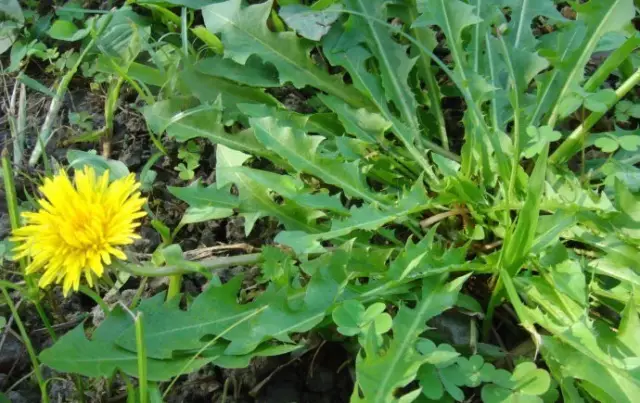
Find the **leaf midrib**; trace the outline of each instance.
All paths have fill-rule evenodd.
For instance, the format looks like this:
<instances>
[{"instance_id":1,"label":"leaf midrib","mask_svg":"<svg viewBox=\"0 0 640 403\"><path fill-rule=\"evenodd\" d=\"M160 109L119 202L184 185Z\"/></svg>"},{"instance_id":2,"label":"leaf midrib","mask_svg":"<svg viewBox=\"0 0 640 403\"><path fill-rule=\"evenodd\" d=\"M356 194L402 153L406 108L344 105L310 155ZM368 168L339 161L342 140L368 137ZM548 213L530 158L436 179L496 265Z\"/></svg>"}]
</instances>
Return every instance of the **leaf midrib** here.
<instances>
[{"instance_id":1,"label":"leaf midrib","mask_svg":"<svg viewBox=\"0 0 640 403\"><path fill-rule=\"evenodd\" d=\"M182 200L190 205L190 206L201 203L206 205L202 207L217 207L225 208L234 209L238 208L238 204L239 202L235 196L229 194L230 197L235 199L235 204L230 201L220 201L218 200L214 201L210 198L207 198L203 196L196 195L189 198L183 198L179 197L172 193L176 197L181 200ZM203 187L202 191L206 191L207 189ZM179 189L186 189L184 188L176 188ZM202 206L192 206L195 207L200 207Z\"/></svg>"},{"instance_id":2,"label":"leaf midrib","mask_svg":"<svg viewBox=\"0 0 640 403\"><path fill-rule=\"evenodd\" d=\"M390 77L393 84L393 89L396 94L396 98L402 103L402 113L405 119L409 122L411 129L414 133L415 138L419 137L419 132L416 130L414 120L412 117L412 112L410 107L403 96L400 85L395 74L393 74L393 70L389 60L375 28L373 25L373 21L369 19L365 19L370 32L375 42L380 58L384 63L385 67L389 74L387 75ZM363 0L357 0L360 7L363 11L366 9L362 1Z\"/></svg>"},{"instance_id":3,"label":"leaf midrib","mask_svg":"<svg viewBox=\"0 0 640 403\"><path fill-rule=\"evenodd\" d=\"M533 112L531 123L535 125L538 118L537 114L538 115L545 100L551 91L552 85L553 83L561 72L560 68L556 67L550 79L549 84L544 91L540 100L537 104L534 113ZM565 49L560 60L561 64L564 61L566 56L569 52L569 50L578 34L578 30L572 35L571 39Z\"/></svg>"},{"instance_id":4,"label":"leaf midrib","mask_svg":"<svg viewBox=\"0 0 640 403\"><path fill-rule=\"evenodd\" d=\"M308 166L315 170L317 172L308 172L324 179L325 177L333 180L332 184L338 184L345 189L349 189L350 192L371 203L376 203L384 205L382 202L372 197L348 183L343 182L340 178L325 170L322 165L316 163L315 159L307 159L301 156L295 150L291 150L286 144L280 141L280 136L274 136L267 128L261 128L269 137L283 148L288 151L288 155L291 160L296 160L300 164ZM319 172L322 175L318 175Z\"/></svg>"},{"instance_id":5,"label":"leaf midrib","mask_svg":"<svg viewBox=\"0 0 640 403\"><path fill-rule=\"evenodd\" d=\"M418 327L423 321L423 316L430 306L433 299L437 292L431 292L423 302L420 309L415 316L413 321L407 332L411 340L403 340L398 351L396 351L392 358L391 362L381 381L375 397L374 402L386 403L385 398L383 395L387 388L387 383L388 383L392 373L395 373L395 368L398 364L401 358L405 358L405 353L414 341L411 337L416 331Z\"/></svg>"},{"instance_id":6,"label":"leaf midrib","mask_svg":"<svg viewBox=\"0 0 640 403\"><path fill-rule=\"evenodd\" d=\"M264 209L272 216L277 218L281 221L285 221L280 217L285 217L289 220L293 221L297 223L308 232L318 232L317 228L310 226L305 222L301 222L298 218L283 214L275 207L275 203L266 195L259 192L254 192L254 187L247 183L248 181L244 179L242 174L236 173L235 175L238 181L242 182L243 186L243 190L248 191L257 200L262 204Z\"/></svg>"},{"instance_id":7,"label":"leaf midrib","mask_svg":"<svg viewBox=\"0 0 640 403\"><path fill-rule=\"evenodd\" d=\"M514 46L517 49L521 38L523 26L525 26L524 20L525 14L526 9L528 8L529 0L524 0L522 5L522 9L520 13L520 22L518 28L516 32L516 36Z\"/></svg>"},{"instance_id":8,"label":"leaf midrib","mask_svg":"<svg viewBox=\"0 0 640 403\"><path fill-rule=\"evenodd\" d=\"M227 18L220 14L214 12L217 16L248 36L272 53L278 56L284 60L290 65L294 67L296 71L300 71L305 75L311 78L311 81L316 83L319 88L324 87L331 93L338 95L342 99L354 106L361 106L361 102L356 102L348 96L342 94L341 89L336 87L334 83L321 78L315 74L315 73L308 69L299 67L294 61L264 41L259 37L249 31L244 29L233 20Z\"/></svg>"},{"instance_id":9,"label":"leaf midrib","mask_svg":"<svg viewBox=\"0 0 640 403\"><path fill-rule=\"evenodd\" d=\"M397 211L391 214L372 220L359 223L338 229L318 234L308 235L316 240L328 240L343 236L361 228L373 225L377 225L381 226L389 222L410 214L427 209L430 205L426 204L406 209L401 211Z\"/></svg>"},{"instance_id":10,"label":"leaf midrib","mask_svg":"<svg viewBox=\"0 0 640 403\"><path fill-rule=\"evenodd\" d=\"M209 131L202 129L197 126L192 125L184 123L184 120L182 120L171 124L167 129L176 125L199 134L199 137L208 138L215 138L218 143L225 144L231 144L230 148L238 150L242 150L258 155L265 155L264 149L256 148L252 147L246 143L240 142L234 139L232 135L225 136L214 133L216 132Z\"/></svg>"}]
</instances>

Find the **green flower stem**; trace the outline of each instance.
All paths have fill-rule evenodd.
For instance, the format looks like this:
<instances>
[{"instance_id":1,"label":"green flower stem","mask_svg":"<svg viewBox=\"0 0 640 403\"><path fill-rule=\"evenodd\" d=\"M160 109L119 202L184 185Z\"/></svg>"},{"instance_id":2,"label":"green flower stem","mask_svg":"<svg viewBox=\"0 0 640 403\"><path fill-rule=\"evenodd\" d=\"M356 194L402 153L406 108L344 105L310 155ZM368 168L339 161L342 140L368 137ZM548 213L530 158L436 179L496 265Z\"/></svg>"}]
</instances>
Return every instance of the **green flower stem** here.
<instances>
[{"instance_id":1,"label":"green flower stem","mask_svg":"<svg viewBox=\"0 0 640 403\"><path fill-rule=\"evenodd\" d=\"M105 105L105 124L102 136L103 145L102 146L102 154L105 158L109 158L111 153L111 141L113 134L114 125L113 124L115 111L122 85L124 82L124 77L120 76L113 81L112 81L109 88L108 95Z\"/></svg>"},{"instance_id":2,"label":"green flower stem","mask_svg":"<svg viewBox=\"0 0 640 403\"><path fill-rule=\"evenodd\" d=\"M13 302L10 295L4 286L0 286L0 290L1 290L7 305L8 305L26 348L32 365L34 370L34 373L38 382L41 393L41 401L44 403L48 403L49 399L45 381L41 371L38 359L25 327Z\"/></svg>"},{"instance_id":3,"label":"green flower stem","mask_svg":"<svg viewBox=\"0 0 640 403\"><path fill-rule=\"evenodd\" d=\"M148 279L147 277L143 277L137 290L129 306L129 309L134 309L138 304L142 296L142 294L144 290L147 283Z\"/></svg>"},{"instance_id":4,"label":"green flower stem","mask_svg":"<svg viewBox=\"0 0 640 403\"><path fill-rule=\"evenodd\" d=\"M111 21L113 17L113 12L106 15L102 24L92 39L82 52L75 63L67 73L63 76L61 81L58 85L54 98L52 99L50 107L38 137L38 140L29 160L29 166L33 166L38 162L43 151L53 135L53 131L54 121L62 105L64 96L67 90L69 84L87 55L94 47L97 41Z\"/></svg>"},{"instance_id":5,"label":"green flower stem","mask_svg":"<svg viewBox=\"0 0 640 403\"><path fill-rule=\"evenodd\" d=\"M263 257L259 252L254 254L250 254L234 256L211 258L197 262L199 267L198 269L187 267L168 266L158 267L151 265L118 264L117 268L138 276L153 277L161 277L179 275L190 273L198 273L206 271L216 270L236 266L243 266L256 264L260 262Z\"/></svg>"},{"instance_id":6,"label":"green flower stem","mask_svg":"<svg viewBox=\"0 0 640 403\"><path fill-rule=\"evenodd\" d=\"M34 301L34 304L39 315L47 330L49 334L49 335L54 343L57 339L57 335L50 322L47 315L39 301Z\"/></svg>"},{"instance_id":7,"label":"green flower stem","mask_svg":"<svg viewBox=\"0 0 640 403\"><path fill-rule=\"evenodd\" d=\"M173 275L169 276L169 284L166 299L168 301L180 294L180 292L182 284L182 274L176 274L178 275Z\"/></svg>"},{"instance_id":8,"label":"green flower stem","mask_svg":"<svg viewBox=\"0 0 640 403\"><path fill-rule=\"evenodd\" d=\"M143 312L138 312L135 318L135 328L137 352L138 370L138 380L140 399L140 403L148 403L148 395L147 364L146 346L144 340L144 332L142 319L143 317Z\"/></svg>"},{"instance_id":9,"label":"green flower stem","mask_svg":"<svg viewBox=\"0 0 640 403\"><path fill-rule=\"evenodd\" d=\"M624 62L628 60L629 56L633 53L640 43L640 39L635 35L629 38L617 49L611 53L603 63L584 85L584 90L587 92L595 92L616 69L623 66ZM631 72L626 78L627 78L633 74L633 69Z\"/></svg>"},{"instance_id":10,"label":"green flower stem","mask_svg":"<svg viewBox=\"0 0 640 403\"><path fill-rule=\"evenodd\" d=\"M100 296L100 295L90 288L84 285L81 285L78 290L90 298L95 302L98 304L105 314L106 315L110 312L110 308L108 306Z\"/></svg>"},{"instance_id":11,"label":"green flower stem","mask_svg":"<svg viewBox=\"0 0 640 403\"><path fill-rule=\"evenodd\" d=\"M549 159L549 164L557 164L565 162L580 150L591 129L606 113L635 87L640 81L640 69L637 69L634 74L621 85L616 91L616 99L605 112L594 112L577 128L564 141L557 150L553 153Z\"/></svg>"}]
</instances>

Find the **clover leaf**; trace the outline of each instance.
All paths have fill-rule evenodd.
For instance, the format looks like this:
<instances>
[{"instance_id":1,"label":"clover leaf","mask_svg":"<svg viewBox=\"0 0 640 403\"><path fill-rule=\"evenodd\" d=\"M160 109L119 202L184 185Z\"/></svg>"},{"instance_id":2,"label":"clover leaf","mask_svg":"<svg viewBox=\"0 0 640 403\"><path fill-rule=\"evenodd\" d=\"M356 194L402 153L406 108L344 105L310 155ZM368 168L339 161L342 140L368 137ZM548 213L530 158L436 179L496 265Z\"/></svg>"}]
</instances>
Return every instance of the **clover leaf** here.
<instances>
[{"instance_id":1,"label":"clover leaf","mask_svg":"<svg viewBox=\"0 0 640 403\"><path fill-rule=\"evenodd\" d=\"M501 376L498 378L494 379L494 383L488 384L482 388L481 395L483 402L488 403L521 402L543 402L541 396L548 391L551 384L551 379L549 375L545 370L537 368L535 364L531 362L522 362L516 367L508 382Z\"/></svg>"},{"instance_id":2,"label":"clover leaf","mask_svg":"<svg viewBox=\"0 0 640 403\"><path fill-rule=\"evenodd\" d=\"M373 326L377 335L383 334L389 331L392 325L392 319L390 315L385 312L386 306L384 303L375 303L371 305L366 309L363 304L355 300L347 300L334 310L332 316L334 321L338 326L338 332L346 336L365 335L371 326Z\"/></svg>"},{"instance_id":3,"label":"clover leaf","mask_svg":"<svg viewBox=\"0 0 640 403\"><path fill-rule=\"evenodd\" d=\"M561 139L561 133L553 130L553 128L549 126L543 126L538 128L531 126L529 126L526 131L529 137L523 153L526 158L531 158L540 153L546 144Z\"/></svg>"},{"instance_id":4,"label":"clover leaf","mask_svg":"<svg viewBox=\"0 0 640 403\"><path fill-rule=\"evenodd\" d=\"M616 106L615 113L615 117L618 122L628 122L632 118L640 119L640 103L636 103L626 100L621 100Z\"/></svg>"}]
</instances>

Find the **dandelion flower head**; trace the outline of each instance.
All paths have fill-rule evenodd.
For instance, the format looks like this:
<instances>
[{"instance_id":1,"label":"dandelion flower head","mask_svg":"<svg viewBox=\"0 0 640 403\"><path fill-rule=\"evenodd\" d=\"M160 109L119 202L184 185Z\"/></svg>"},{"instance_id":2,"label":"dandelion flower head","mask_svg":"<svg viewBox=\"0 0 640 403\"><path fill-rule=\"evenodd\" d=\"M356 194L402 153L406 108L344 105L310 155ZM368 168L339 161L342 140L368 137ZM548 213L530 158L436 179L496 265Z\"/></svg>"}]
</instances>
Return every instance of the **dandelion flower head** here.
<instances>
[{"instance_id":1,"label":"dandelion flower head","mask_svg":"<svg viewBox=\"0 0 640 403\"><path fill-rule=\"evenodd\" d=\"M109 183L109 172L105 172L99 177L91 166L82 170L76 170L73 183L64 171L51 178L47 178L39 189L44 198L39 200L40 209L36 212L26 212L22 214L25 225L14 231L12 241L20 243L15 249L15 259L26 257L30 258L30 262L26 270L27 274L43 272L38 285L43 288L53 283L62 284L65 297L72 288L77 291L83 274L89 285L93 285L94 278L103 276L105 266L111 264L113 257L126 261L126 256L121 248L139 238L135 231L140 224L136 221L147 214L141 209L145 201L137 190L139 186L133 174Z\"/></svg>"}]
</instances>

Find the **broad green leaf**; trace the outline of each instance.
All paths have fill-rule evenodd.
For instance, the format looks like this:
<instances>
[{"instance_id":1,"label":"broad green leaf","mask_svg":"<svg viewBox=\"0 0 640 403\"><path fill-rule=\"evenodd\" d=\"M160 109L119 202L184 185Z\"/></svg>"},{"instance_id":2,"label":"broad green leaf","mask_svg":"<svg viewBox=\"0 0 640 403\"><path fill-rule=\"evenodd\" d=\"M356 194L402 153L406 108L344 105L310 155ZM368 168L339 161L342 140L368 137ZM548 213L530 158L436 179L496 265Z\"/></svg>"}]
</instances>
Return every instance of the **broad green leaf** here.
<instances>
[{"instance_id":1,"label":"broad green leaf","mask_svg":"<svg viewBox=\"0 0 640 403\"><path fill-rule=\"evenodd\" d=\"M226 79L200 73L191 68L187 68L182 71L179 76L181 81L185 86L187 91L197 98L204 104L212 104L220 101L224 107L222 110L225 120L238 120L241 116L239 111L236 105L249 103L264 104L272 106L279 106L280 104L275 98L268 94L262 89L243 86Z\"/></svg>"},{"instance_id":2,"label":"broad green leaf","mask_svg":"<svg viewBox=\"0 0 640 403\"><path fill-rule=\"evenodd\" d=\"M587 27L581 20L567 25L550 34L543 36L541 46L540 54L549 60L551 64L554 68L550 71L540 75L537 79L540 88L537 94L537 100L535 108L532 114L530 124L533 125L538 125L543 115L549 111L557 100L561 90L561 86L565 84L573 70L575 60L587 35Z\"/></svg>"},{"instance_id":3,"label":"broad green leaf","mask_svg":"<svg viewBox=\"0 0 640 403\"><path fill-rule=\"evenodd\" d=\"M107 159L93 152L88 152L77 150L69 150L67 153L67 159L70 167L74 168L76 170L82 170L86 166L92 167L99 176L105 171L109 171L110 180L114 180L123 178L129 174L129 171L125 164L120 161L116 160Z\"/></svg>"},{"instance_id":4,"label":"broad green leaf","mask_svg":"<svg viewBox=\"0 0 640 403\"><path fill-rule=\"evenodd\" d=\"M56 20L47 33L49 36L54 39L72 42L80 40L87 36L90 30L87 28L83 29L79 29L73 22L65 20Z\"/></svg>"},{"instance_id":5,"label":"broad green leaf","mask_svg":"<svg viewBox=\"0 0 640 403\"><path fill-rule=\"evenodd\" d=\"M550 126L545 126L538 128L531 126L529 126L526 131L528 138L524 148L523 156L527 158L531 158L540 153L544 149L545 145L551 143L560 139L562 135L560 132L554 131Z\"/></svg>"},{"instance_id":6,"label":"broad green leaf","mask_svg":"<svg viewBox=\"0 0 640 403\"><path fill-rule=\"evenodd\" d=\"M338 332L347 336L354 336L360 332L360 325L365 314L365 308L363 304L356 300L347 300L338 306L332 313L332 318L336 325L338 325Z\"/></svg>"},{"instance_id":7,"label":"broad green leaf","mask_svg":"<svg viewBox=\"0 0 640 403\"><path fill-rule=\"evenodd\" d=\"M282 7L280 8L279 15L287 25L301 36L310 40L319 41L330 29L332 24L339 18L343 7L339 4L334 4L327 8L319 11L315 11L310 7L296 4Z\"/></svg>"},{"instance_id":8,"label":"broad green leaf","mask_svg":"<svg viewBox=\"0 0 640 403\"><path fill-rule=\"evenodd\" d=\"M406 47L394 41L390 29L376 21L386 14L386 3L382 4L381 0L375 0L374 4L360 0L350 0L351 7L360 13L364 13L366 17L351 16L359 24L350 24L354 29L334 29L325 37L324 44L325 54L332 64L342 66L349 72L355 87L368 96L385 120L391 122L394 134L403 144L413 159L427 172L430 168L423 154L414 142L421 138L416 112L416 102L407 82L408 76L415 62L406 55ZM422 137L421 144L451 158L452 154L445 150L440 146ZM369 72L369 60L374 56L378 59L380 71ZM364 35L371 50L371 52L359 44L359 35ZM391 109L389 101L393 103L402 118L398 117Z\"/></svg>"},{"instance_id":9,"label":"broad green leaf","mask_svg":"<svg viewBox=\"0 0 640 403\"><path fill-rule=\"evenodd\" d=\"M431 204L424 190L420 185L416 185L407 195L398 201L397 205L382 211L369 205L351 209L349 218L342 220L333 220L330 231L316 234L308 234L301 232L282 232L276 237L275 241L291 247L299 254L316 252L324 250L320 242L346 236L357 230L374 231L386 224L395 221L401 221L410 215L429 208Z\"/></svg>"},{"instance_id":10,"label":"broad green leaf","mask_svg":"<svg viewBox=\"0 0 640 403\"><path fill-rule=\"evenodd\" d=\"M323 271L316 273L305 288L297 290L295 295L288 295L285 289L280 290L272 284L251 302L239 304L237 295L242 284L242 278L238 277L219 287L211 286L196 298L187 311L182 311L175 302L162 303L159 299L155 304L147 306L144 312L145 341L147 348L147 354L151 357L170 357L177 350L189 350L201 348L207 343L205 336L217 335L231 342L224 352L229 355L251 354L263 341L275 339L287 343L291 343L290 335L294 333L305 332L320 323L342 291L342 283L348 274L349 252L344 252L325 256L320 263ZM131 351L136 351L134 331L130 328L117 340L119 345Z\"/></svg>"},{"instance_id":11,"label":"broad green leaf","mask_svg":"<svg viewBox=\"0 0 640 403\"><path fill-rule=\"evenodd\" d=\"M511 20L509 24L509 29L507 37L509 42L516 48L522 48L532 50L535 48L537 42L531 28L534 18L539 17L546 17L552 22L556 22L565 21L565 18L560 14L552 0L508 0L503 2L503 6L510 7L511 11Z\"/></svg>"},{"instance_id":12,"label":"broad green leaf","mask_svg":"<svg viewBox=\"0 0 640 403\"><path fill-rule=\"evenodd\" d=\"M391 128L392 124L379 114L370 112L366 108L355 109L336 97L321 94L317 96L324 104L336 113L338 118L343 125L347 133L354 135L358 139L374 144L378 143L385 144L384 133Z\"/></svg>"},{"instance_id":13,"label":"broad green leaf","mask_svg":"<svg viewBox=\"0 0 640 403\"><path fill-rule=\"evenodd\" d=\"M356 384L352 398L352 402L385 403L411 401L408 396L402 397L396 394L398 390L412 382L416 378L420 366L426 358L417 352L416 347L420 334L426 329L426 321L454 305L460 289L469 276L462 276L449 283L445 283L437 277L424 281L422 297L414 309L401 305L393 322L393 339L389 341L388 347L381 351L369 343L364 346L364 354L359 354L356 363ZM421 392L421 388L408 394L414 397ZM359 395L358 390L362 391L363 399Z\"/></svg>"},{"instance_id":14,"label":"broad green leaf","mask_svg":"<svg viewBox=\"0 0 640 403\"><path fill-rule=\"evenodd\" d=\"M584 102L584 106L591 111L604 113L609 109L610 105L613 105L617 100L617 98L614 90L609 89L605 89L589 95Z\"/></svg>"},{"instance_id":15,"label":"broad green leaf","mask_svg":"<svg viewBox=\"0 0 640 403\"><path fill-rule=\"evenodd\" d=\"M638 119L640 118L640 103L634 103L630 101L626 100L621 100L616 106L616 113L615 111L616 120L620 122L628 122L631 117Z\"/></svg>"},{"instance_id":16,"label":"broad green leaf","mask_svg":"<svg viewBox=\"0 0 640 403\"><path fill-rule=\"evenodd\" d=\"M224 218L234 215L234 209L238 208L240 204L236 196L231 195L229 187L220 189L213 185L203 188L197 181L187 187L167 187L170 193L189 204L189 207L182 218L181 223L188 224Z\"/></svg>"},{"instance_id":17,"label":"broad green leaf","mask_svg":"<svg viewBox=\"0 0 640 403\"><path fill-rule=\"evenodd\" d=\"M247 117L252 118L274 117L279 121L287 124L284 125L295 127L306 132L315 133L328 137L335 137L343 134L344 129L336 119L334 114L328 113L318 113L309 115L295 112L287 109L276 108L264 105L252 104L241 104L237 106Z\"/></svg>"},{"instance_id":18,"label":"broad green leaf","mask_svg":"<svg viewBox=\"0 0 640 403\"><path fill-rule=\"evenodd\" d=\"M18 1L19 0L0 0L0 12L11 19L18 22L23 23L25 19L23 11Z\"/></svg>"},{"instance_id":19,"label":"broad green leaf","mask_svg":"<svg viewBox=\"0 0 640 403\"><path fill-rule=\"evenodd\" d=\"M92 377L110 377L118 368L131 376L138 376L138 358L136 353L117 347L114 341L117 337L133 325L133 319L121 308L116 306L102 324L93 334L90 341L85 337L84 325L80 325L65 335L51 347L43 351L40 355L40 360L46 365L58 371L76 373ZM193 360L189 356L178 358L168 356L166 360L147 358L148 379L152 381L167 381L183 371L188 373L198 369L211 360L200 358Z\"/></svg>"},{"instance_id":20,"label":"broad green leaf","mask_svg":"<svg viewBox=\"0 0 640 403\"><path fill-rule=\"evenodd\" d=\"M316 212L293 205L276 203L270 193L269 188L254 179L242 169L238 169L250 156L228 148L219 144L216 151L216 175L218 187L223 187L231 183L235 184L239 190L239 212L246 214L253 214L253 220L266 216L273 217L279 220L287 229L303 231L310 233L320 232L319 228L312 223L321 215ZM245 233L248 234L253 226L245 224Z\"/></svg>"},{"instance_id":21,"label":"broad green leaf","mask_svg":"<svg viewBox=\"0 0 640 403\"><path fill-rule=\"evenodd\" d=\"M412 27L417 28L433 25L439 26L447 40L447 44L454 62L453 72L448 73L464 96L470 107L465 114L465 124L468 134L465 138L465 145L462 150L463 160L462 171L468 176L476 166L482 168L485 183L491 182L490 152L488 142L496 153L500 175L507 181L509 168L506 157L498 140L498 127L494 127L494 132L490 133L484 121L484 117L480 111L480 107L491 98L491 93L496 89L495 85L491 83L475 69L475 56L473 70L465 52L465 44L463 40L463 32L483 22L476 7L458 0L417 0L417 8L421 15L417 20L413 22Z\"/></svg>"},{"instance_id":22,"label":"broad green leaf","mask_svg":"<svg viewBox=\"0 0 640 403\"><path fill-rule=\"evenodd\" d=\"M204 7L213 3L218 3L223 0L137 0L136 3L145 4L171 4L177 6L183 6L188 7L194 9L199 9Z\"/></svg>"},{"instance_id":23,"label":"broad green leaf","mask_svg":"<svg viewBox=\"0 0 640 403\"><path fill-rule=\"evenodd\" d=\"M277 154L299 171L314 175L328 183L338 186L350 197L360 198L370 203L379 202L380 198L368 188L358 163L344 163L324 157L319 154L318 147L324 138L320 136L310 136L289 127L282 127L274 118L250 119L252 126L259 141L263 143L266 147Z\"/></svg>"},{"instance_id":24,"label":"broad green leaf","mask_svg":"<svg viewBox=\"0 0 640 403\"><path fill-rule=\"evenodd\" d=\"M204 7L202 11L206 27L212 32L221 34L225 50L225 56L241 64L245 64L251 55L257 55L265 62L273 64L278 70L281 84L290 82L299 89L308 85L339 97L351 105L359 107L366 105L366 99L350 86L344 83L340 77L331 75L313 63L309 56L311 45L292 32L273 33L267 28L267 20L273 5L273 0L243 8L241 0L230 0L225 2Z\"/></svg>"},{"instance_id":25,"label":"broad green leaf","mask_svg":"<svg viewBox=\"0 0 640 403\"><path fill-rule=\"evenodd\" d=\"M220 56L212 56L198 61L195 65L195 69L200 73L230 80L246 85L254 87L265 87L267 88L279 86L278 74L271 64L262 63L258 57L253 56L248 58L245 64L239 64L230 59L227 59Z\"/></svg>"},{"instance_id":26,"label":"broad green leaf","mask_svg":"<svg viewBox=\"0 0 640 403\"><path fill-rule=\"evenodd\" d=\"M640 391L640 380L638 376L628 369L620 366L620 362L616 362L595 344L595 337L587 332L585 328L568 329L561 337L543 336L542 351L545 359L560 364L561 371L563 376L575 378L593 385L593 387L587 387L586 391L599 401L608 402L634 402ZM571 344L566 344L561 341L566 338L571 339ZM585 347L580 348L577 344L581 344Z\"/></svg>"},{"instance_id":27,"label":"broad green leaf","mask_svg":"<svg viewBox=\"0 0 640 403\"><path fill-rule=\"evenodd\" d=\"M464 29L468 27L479 23L482 21L478 16L475 6L470 5L458 0L417 0L418 7L418 11L422 13L419 19L413 23L413 27L419 27L433 25L439 26L443 31L447 39L455 61L457 65L455 69L462 69L466 66L462 35Z\"/></svg>"},{"instance_id":28,"label":"broad green leaf","mask_svg":"<svg viewBox=\"0 0 640 403\"><path fill-rule=\"evenodd\" d=\"M629 189L620 181L616 181L615 185L616 199L615 198L616 206L619 211L623 212L629 218L636 222L640 222L640 197L638 197L629 191Z\"/></svg>"},{"instance_id":29,"label":"broad green leaf","mask_svg":"<svg viewBox=\"0 0 640 403\"><path fill-rule=\"evenodd\" d=\"M230 193L230 188L228 187L219 188L214 184L207 187L201 187L198 181L197 181L186 187L176 187L170 186L167 188L171 194L187 203L191 206L198 207L216 206L231 209L238 208L238 199Z\"/></svg>"},{"instance_id":30,"label":"broad green leaf","mask_svg":"<svg viewBox=\"0 0 640 403\"><path fill-rule=\"evenodd\" d=\"M364 16L355 15L351 17L355 27L363 27L359 30L364 33L368 47L378 62L383 86L388 101L393 102L404 122L408 125L411 132L411 143L419 137L418 122L416 113L417 103L408 83L408 77L415 64L415 59L410 59L407 55L407 47L394 41L388 28L373 19L386 20L386 2L379 0L346 0L345 4L351 9L363 14Z\"/></svg>"},{"instance_id":31,"label":"broad green leaf","mask_svg":"<svg viewBox=\"0 0 640 403\"><path fill-rule=\"evenodd\" d=\"M161 87L168 81L168 76L156 68L135 62L125 63L124 60L104 55L98 55L96 61L96 69L100 72L116 75L120 74L113 65L112 62L123 69L121 70L133 79L149 85Z\"/></svg>"},{"instance_id":32,"label":"broad green leaf","mask_svg":"<svg viewBox=\"0 0 640 403\"><path fill-rule=\"evenodd\" d=\"M629 300L622 314L622 317L618 331L617 338L628 350L628 352L632 352L636 357L640 356L640 320L636 305L633 300Z\"/></svg>"},{"instance_id":33,"label":"broad green leaf","mask_svg":"<svg viewBox=\"0 0 640 403\"><path fill-rule=\"evenodd\" d=\"M227 133L221 121L220 105L203 108L189 109L190 102L185 102L178 99L170 99L147 106L143 109L143 113L151 129L158 133L166 130L168 135L181 142L196 138L204 138L215 144L220 144L230 148L258 155L267 156L267 152L250 132L242 132L233 134Z\"/></svg>"},{"instance_id":34,"label":"broad green leaf","mask_svg":"<svg viewBox=\"0 0 640 403\"><path fill-rule=\"evenodd\" d=\"M120 8L113 12L113 17L109 25L98 39L96 44L101 54L108 56L120 58L128 62L134 60L136 55L145 47L150 35L151 30L150 27L151 21L133 11L128 5ZM96 23L99 27L107 16L101 16Z\"/></svg>"}]
</instances>

